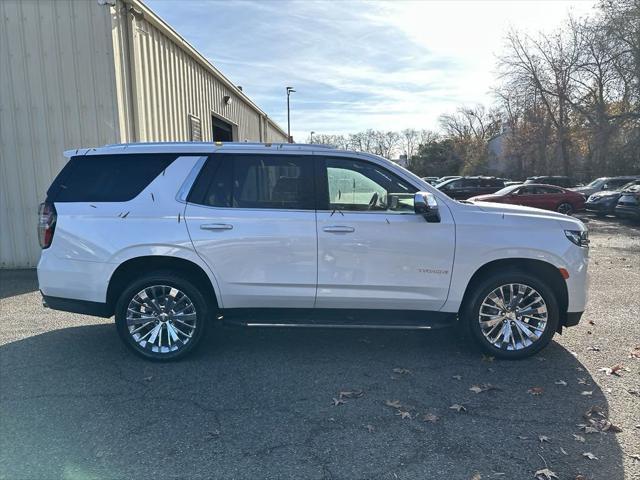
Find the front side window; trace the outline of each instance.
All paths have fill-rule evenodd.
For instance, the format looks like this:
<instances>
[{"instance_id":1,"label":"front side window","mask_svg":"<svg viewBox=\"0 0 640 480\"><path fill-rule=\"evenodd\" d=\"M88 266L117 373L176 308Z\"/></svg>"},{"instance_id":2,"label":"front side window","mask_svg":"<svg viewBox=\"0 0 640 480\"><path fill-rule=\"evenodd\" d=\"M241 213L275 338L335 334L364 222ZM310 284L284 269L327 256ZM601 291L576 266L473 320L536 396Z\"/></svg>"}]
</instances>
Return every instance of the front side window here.
<instances>
[{"instance_id":1,"label":"front side window","mask_svg":"<svg viewBox=\"0 0 640 480\"><path fill-rule=\"evenodd\" d=\"M314 183L313 162L311 158L289 155L237 155L215 154L208 162L193 188L189 201L209 206L233 208L296 209L314 209Z\"/></svg>"},{"instance_id":2,"label":"front side window","mask_svg":"<svg viewBox=\"0 0 640 480\"><path fill-rule=\"evenodd\" d=\"M414 213L414 195L417 189L384 168L369 162L345 158L327 158L324 164L326 175L326 187L328 195L328 209L333 210L358 211L407 212Z\"/></svg>"}]
</instances>

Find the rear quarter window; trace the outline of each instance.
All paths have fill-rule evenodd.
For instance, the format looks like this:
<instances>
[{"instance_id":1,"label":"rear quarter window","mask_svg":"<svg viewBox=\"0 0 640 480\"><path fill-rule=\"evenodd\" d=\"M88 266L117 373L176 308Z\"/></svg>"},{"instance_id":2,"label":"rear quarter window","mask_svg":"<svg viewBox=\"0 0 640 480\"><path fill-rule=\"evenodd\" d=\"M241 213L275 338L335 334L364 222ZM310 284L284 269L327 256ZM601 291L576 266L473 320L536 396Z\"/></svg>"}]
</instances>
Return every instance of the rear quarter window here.
<instances>
[{"instance_id":1,"label":"rear quarter window","mask_svg":"<svg viewBox=\"0 0 640 480\"><path fill-rule=\"evenodd\" d=\"M155 154L127 154L125 155L100 155L78 156L72 157L53 182L47 192L47 201L54 202L121 202L133 199L174 161L177 155Z\"/></svg>"}]
</instances>

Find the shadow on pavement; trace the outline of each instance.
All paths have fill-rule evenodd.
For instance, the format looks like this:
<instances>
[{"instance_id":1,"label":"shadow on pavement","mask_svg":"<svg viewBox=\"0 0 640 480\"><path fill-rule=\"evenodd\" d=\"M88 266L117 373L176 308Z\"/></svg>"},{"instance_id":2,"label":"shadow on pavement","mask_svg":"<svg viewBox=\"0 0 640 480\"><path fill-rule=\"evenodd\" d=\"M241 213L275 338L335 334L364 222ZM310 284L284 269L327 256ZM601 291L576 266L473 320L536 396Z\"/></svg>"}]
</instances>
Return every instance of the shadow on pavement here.
<instances>
[{"instance_id":1,"label":"shadow on pavement","mask_svg":"<svg viewBox=\"0 0 640 480\"><path fill-rule=\"evenodd\" d=\"M38 290L37 277L35 269L14 270L0 269L0 299L2 299L21 294Z\"/></svg>"},{"instance_id":2,"label":"shadow on pavement","mask_svg":"<svg viewBox=\"0 0 640 480\"><path fill-rule=\"evenodd\" d=\"M578 429L584 412L595 404L608 411L603 393L572 354L555 343L535 358L516 362L488 361L455 338L451 330L423 333L390 331L296 331L216 329L200 349L185 361L168 364L149 363L131 355L121 344L111 323L52 331L0 347L0 397L2 434L0 440L0 478L57 478L76 479L109 478L395 478L437 478L468 479L477 471L485 478L533 478L533 473L546 465L561 477L623 479L622 453L614 434L586 434ZM364 396L332 406L340 391L362 389ZM491 384L499 389L476 394L469 390L472 385ZM436 423L424 422L421 417L428 412L440 417ZM385 400L398 400L402 409L385 406ZM461 403L468 411L459 413L448 407ZM532 386L544 388L542 395L527 393ZM584 451L595 453L599 461L583 458ZM406 410L412 418L402 418L397 412ZM574 439L574 434L586 437L584 443ZM550 442L540 442L539 435L547 436ZM394 368L409 369L404 373L395 373Z\"/></svg>"}]
</instances>

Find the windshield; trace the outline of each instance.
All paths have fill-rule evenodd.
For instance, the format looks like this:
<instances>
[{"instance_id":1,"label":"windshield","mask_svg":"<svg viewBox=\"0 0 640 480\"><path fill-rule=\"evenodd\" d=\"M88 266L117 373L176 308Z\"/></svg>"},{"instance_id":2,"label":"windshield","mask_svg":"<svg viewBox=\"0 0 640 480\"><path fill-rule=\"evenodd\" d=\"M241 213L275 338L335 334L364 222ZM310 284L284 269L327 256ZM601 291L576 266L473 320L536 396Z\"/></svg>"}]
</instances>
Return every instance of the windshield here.
<instances>
[{"instance_id":1,"label":"windshield","mask_svg":"<svg viewBox=\"0 0 640 480\"><path fill-rule=\"evenodd\" d=\"M496 195L498 196L507 194L522 186L521 184L516 184L518 185L513 185L505 187L506 188L501 189L491 195Z\"/></svg>"},{"instance_id":2,"label":"windshield","mask_svg":"<svg viewBox=\"0 0 640 480\"><path fill-rule=\"evenodd\" d=\"M603 177L594 180L585 187L593 187L597 186L605 180L605 178Z\"/></svg>"}]
</instances>

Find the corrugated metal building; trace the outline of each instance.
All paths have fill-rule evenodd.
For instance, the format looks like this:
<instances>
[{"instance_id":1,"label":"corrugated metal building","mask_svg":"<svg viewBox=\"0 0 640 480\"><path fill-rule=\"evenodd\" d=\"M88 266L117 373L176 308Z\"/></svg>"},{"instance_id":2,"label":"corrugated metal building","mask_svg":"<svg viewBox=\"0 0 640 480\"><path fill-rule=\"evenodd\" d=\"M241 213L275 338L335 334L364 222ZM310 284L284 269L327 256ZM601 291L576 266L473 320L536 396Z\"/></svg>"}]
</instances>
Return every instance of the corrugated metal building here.
<instances>
[{"instance_id":1,"label":"corrugated metal building","mask_svg":"<svg viewBox=\"0 0 640 480\"><path fill-rule=\"evenodd\" d=\"M124 142L214 140L286 142L286 133L279 127L241 91L168 25L139 0L63 0L51 1L3 0L0 4L0 268L32 267L36 264L39 254L36 232L37 206L43 200L48 186L65 162L62 152L67 149Z\"/></svg>"}]
</instances>

